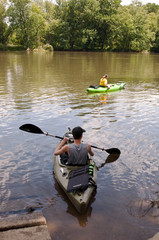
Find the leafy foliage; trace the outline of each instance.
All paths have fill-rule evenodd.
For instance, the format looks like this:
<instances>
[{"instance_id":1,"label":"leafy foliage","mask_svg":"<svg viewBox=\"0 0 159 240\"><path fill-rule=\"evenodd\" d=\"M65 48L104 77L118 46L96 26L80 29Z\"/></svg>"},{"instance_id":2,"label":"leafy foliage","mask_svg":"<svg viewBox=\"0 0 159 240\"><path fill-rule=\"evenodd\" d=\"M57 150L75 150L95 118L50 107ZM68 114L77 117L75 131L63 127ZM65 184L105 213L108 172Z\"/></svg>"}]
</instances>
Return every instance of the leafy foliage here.
<instances>
[{"instance_id":1,"label":"leafy foliage","mask_svg":"<svg viewBox=\"0 0 159 240\"><path fill-rule=\"evenodd\" d=\"M36 48L40 46L51 46L56 50L83 50L136 51L155 51L159 52L159 5L149 3L143 6L139 0L134 0L129 6L121 6L121 0L56 0L56 4L49 0L44 1L42 0L1 0L0 5L0 44L2 50L7 43L23 46L23 48Z\"/></svg>"},{"instance_id":2,"label":"leafy foliage","mask_svg":"<svg viewBox=\"0 0 159 240\"><path fill-rule=\"evenodd\" d=\"M1 48L5 47L2 45L5 44L7 41L7 36L8 38L7 33L7 25L5 21L6 16L6 12L5 8L6 4L6 0L1 0L0 3L0 38Z\"/></svg>"}]
</instances>

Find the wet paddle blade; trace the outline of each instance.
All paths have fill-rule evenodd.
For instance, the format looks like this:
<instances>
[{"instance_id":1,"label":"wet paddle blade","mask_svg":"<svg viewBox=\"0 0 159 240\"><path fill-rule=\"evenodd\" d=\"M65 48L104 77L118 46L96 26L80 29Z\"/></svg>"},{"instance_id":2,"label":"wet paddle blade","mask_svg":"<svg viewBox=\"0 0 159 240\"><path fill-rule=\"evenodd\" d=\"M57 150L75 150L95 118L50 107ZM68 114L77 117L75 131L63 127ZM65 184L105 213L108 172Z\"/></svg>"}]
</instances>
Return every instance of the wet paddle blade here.
<instances>
[{"instance_id":1,"label":"wet paddle blade","mask_svg":"<svg viewBox=\"0 0 159 240\"><path fill-rule=\"evenodd\" d=\"M121 155L117 153L112 153L114 154L109 154L105 162L106 164L109 163L115 162L119 157Z\"/></svg>"},{"instance_id":2,"label":"wet paddle blade","mask_svg":"<svg viewBox=\"0 0 159 240\"><path fill-rule=\"evenodd\" d=\"M44 134L44 132L38 127L32 124L25 124L21 126L20 125L19 129L27 132L39 134Z\"/></svg>"},{"instance_id":3,"label":"wet paddle blade","mask_svg":"<svg viewBox=\"0 0 159 240\"><path fill-rule=\"evenodd\" d=\"M117 148L112 148L108 149L105 149L106 152L110 154L120 154L121 153L119 149Z\"/></svg>"}]
</instances>

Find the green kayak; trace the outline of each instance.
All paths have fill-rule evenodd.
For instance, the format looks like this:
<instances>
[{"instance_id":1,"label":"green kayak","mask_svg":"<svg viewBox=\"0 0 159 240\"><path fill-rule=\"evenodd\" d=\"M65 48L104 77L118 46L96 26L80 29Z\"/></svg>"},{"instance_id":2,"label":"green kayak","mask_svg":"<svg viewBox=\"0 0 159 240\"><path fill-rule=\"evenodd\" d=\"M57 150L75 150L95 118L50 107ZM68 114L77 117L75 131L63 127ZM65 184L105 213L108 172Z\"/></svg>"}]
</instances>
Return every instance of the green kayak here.
<instances>
[{"instance_id":1,"label":"green kayak","mask_svg":"<svg viewBox=\"0 0 159 240\"><path fill-rule=\"evenodd\" d=\"M111 84L106 85L109 87L103 87L91 85L88 89L87 87L87 92L94 93L102 93L116 91L124 88L125 84L123 81L123 83Z\"/></svg>"}]
</instances>

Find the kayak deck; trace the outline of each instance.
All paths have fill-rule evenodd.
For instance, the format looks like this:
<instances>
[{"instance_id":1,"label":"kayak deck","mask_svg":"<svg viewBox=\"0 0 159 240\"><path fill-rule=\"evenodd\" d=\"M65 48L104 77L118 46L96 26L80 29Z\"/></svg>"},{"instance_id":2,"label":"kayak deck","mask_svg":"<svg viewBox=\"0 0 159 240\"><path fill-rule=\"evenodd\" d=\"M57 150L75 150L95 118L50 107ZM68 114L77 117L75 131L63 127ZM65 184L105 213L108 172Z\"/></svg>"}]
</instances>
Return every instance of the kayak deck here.
<instances>
[{"instance_id":1,"label":"kayak deck","mask_svg":"<svg viewBox=\"0 0 159 240\"><path fill-rule=\"evenodd\" d=\"M95 86L91 85L88 89L87 87L87 92L96 93L102 93L116 91L124 88L124 87L126 83L122 82L124 83L110 84L106 85L109 87L105 87Z\"/></svg>"}]
</instances>

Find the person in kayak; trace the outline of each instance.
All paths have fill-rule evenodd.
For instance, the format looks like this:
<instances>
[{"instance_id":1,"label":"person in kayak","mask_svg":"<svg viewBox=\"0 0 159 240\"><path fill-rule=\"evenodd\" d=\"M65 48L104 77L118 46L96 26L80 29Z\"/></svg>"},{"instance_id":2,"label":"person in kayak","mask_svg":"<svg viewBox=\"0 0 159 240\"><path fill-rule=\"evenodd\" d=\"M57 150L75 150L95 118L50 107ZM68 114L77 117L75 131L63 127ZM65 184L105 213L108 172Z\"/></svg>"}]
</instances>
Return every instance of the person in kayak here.
<instances>
[{"instance_id":1,"label":"person in kayak","mask_svg":"<svg viewBox=\"0 0 159 240\"><path fill-rule=\"evenodd\" d=\"M105 74L100 80L100 85L99 83L100 87L109 87L107 86L108 82L108 79L107 81L108 77L108 74Z\"/></svg>"},{"instance_id":2,"label":"person in kayak","mask_svg":"<svg viewBox=\"0 0 159 240\"><path fill-rule=\"evenodd\" d=\"M72 144L66 144L69 140L69 138L65 137L60 143L55 150L54 155L60 155L66 153L68 154L68 165L87 165L89 160L88 157L88 152L92 157L94 154L91 147L89 144L86 144L82 143L83 132L85 132L85 130L78 126L78 127L73 128L72 133L74 139L74 143Z\"/></svg>"}]
</instances>

